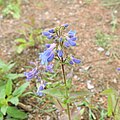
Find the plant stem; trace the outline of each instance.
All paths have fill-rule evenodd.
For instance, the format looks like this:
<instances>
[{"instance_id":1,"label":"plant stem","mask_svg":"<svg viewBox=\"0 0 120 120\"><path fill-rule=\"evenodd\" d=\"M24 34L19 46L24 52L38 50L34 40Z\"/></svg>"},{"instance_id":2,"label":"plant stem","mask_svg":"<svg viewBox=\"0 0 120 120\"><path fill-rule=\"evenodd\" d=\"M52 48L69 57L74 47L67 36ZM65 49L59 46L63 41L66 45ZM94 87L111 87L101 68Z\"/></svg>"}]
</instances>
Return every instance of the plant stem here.
<instances>
[{"instance_id":1,"label":"plant stem","mask_svg":"<svg viewBox=\"0 0 120 120\"><path fill-rule=\"evenodd\" d=\"M66 95L68 100L67 86L65 74L64 66L63 61L64 63L63 58L62 56L61 60L61 64L63 77L63 81L65 85L66 91ZM71 120L71 115L70 110L69 103L67 103L67 112L69 120Z\"/></svg>"},{"instance_id":2,"label":"plant stem","mask_svg":"<svg viewBox=\"0 0 120 120\"><path fill-rule=\"evenodd\" d=\"M116 109L117 109L117 106L119 102L119 94L116 100L116 104L115 105L113 113L114 115L113 115L115 117L115 114L116 114ZM119 93L120 94L120 93Z\"/></svg>"}]
</instances>

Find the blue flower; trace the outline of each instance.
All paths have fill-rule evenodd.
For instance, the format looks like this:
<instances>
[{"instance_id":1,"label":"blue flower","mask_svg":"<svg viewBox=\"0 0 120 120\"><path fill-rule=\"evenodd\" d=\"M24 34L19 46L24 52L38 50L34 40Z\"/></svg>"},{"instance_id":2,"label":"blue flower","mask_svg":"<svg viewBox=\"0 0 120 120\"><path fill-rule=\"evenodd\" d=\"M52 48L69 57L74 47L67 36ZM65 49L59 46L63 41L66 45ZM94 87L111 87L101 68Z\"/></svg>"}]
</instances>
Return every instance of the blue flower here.
<instances>
[{"instance_id":1,"label":"blue flower","mask_svg":"<svg viewBox=\"0 0 120 120\"><path fill-rule=\"evenodd\" d=\"M68 40L64 42L64 46L67 47L72 46L76 46L76 42L74 41L78 38L74 37L72 38L65 38Z\"/></svg>"},{"instance_id":2,"label":"blue flower","mask_svg":"<svg viewBox=\"0 0 120 120\"><path fill-rule=\"evenodd\" d=\"M65 47L70 47L70 45L68 41L65 41L64 44Z\"/></svg>"},{"instance_id":3,"label":"blue flower","mask_svg":"<svg viewBox=\"0 0 120 120\"><path fill-rule=\"evenodd\" d=\"M63 25L65 28L69 26L70 25L66 23L66 24Z\"/></svg>"},{"instance_id":4,"label":"blue flower","mask_svg":"<svg viewBox=\"0 0 120 120\"><path fill-rule=\"evenodd\" d=\"M51 33L55 33L55 30L54 29L50 29L49 32Z\"/></svg>"},{"instance_id":5,"label":"blue flower","mask_svg":"<svg viewBox=\"0 0 120 120\"><path fill-rule=\"evenodd\" d=\"M46 66L46 72L51 72L52 74L53 70L53 64L48 64L50 65Z\"/></svg>"},{"instance_id":6,"label":"blue flower","mask_svg":"<svg viewBox=\"0 0 120 120\"><path fill-rule=\"evenodd\" d=\"M52 39L53 37L54 36L50 35L46 37L49 39Z\"/></svg>"},{"instance_id":7,"label":"blue flower","mask_svg":"<svg viewBox=\"0 0 120 120\"><path fill-rule=\"evenodd\" d=\"M62 36L59 40L61 43L63 40Z\"/></svg>"},{"instance_id":8,"label":"blue flower","mask_svg":"<svg viewBox=\"0 0 120 120\"><path fill-rule=\"evenodd\" d=\"M50 44L47 44L45 45L47 49L48 48L50 47Z\"/></svg>"},{"instance_id":9,"label":"blue flower","mask_svg":"<svg viewBox=\"0 0 120 120\"><path fill-rule=\"evenodd\" d=\"M57 50L57 53L59 57L63 57L63 51L61 50Z\"/></svg>"},{"instance_id":10,"label":"blue flower","mask_svg":"<svg viewBox=\"0 0 120 120\"><path fill-rule=\"evenodd\" d=\"M51 35L50 32L46 31L47 32L42 32L43 35L47 37Z\"/></svg>"},{"instance_id":11,"label":"blue flower","mask_svg":"<svg viewBox=\"0 0 120 120\"><path fill-rule=\"evenodd\" d=\"M77 39L77 37L76 37L69 38L73 41L76 41Z\"/></svg>"},{"instance_id":12,"label":"blue flower","mask_svg":"<svg viewBox=\"0 0 120 120\"><path fill-rule=\"evenodd\" d=\"M36 77L37 77L38 71L38 70L39 69L35 68L33 69L29 72L24 72L25 77L26 75L26 80L30 80Z\"/></svg>"},{"instance_id":13,"label":"blue flower","mask_svg":"<svg viewBox=\"0 0 120 120\"><path fill-rule=\"evenodd\" d=\"M44 32L42 32L42 35L46 36L48 39L52 39L53 38L53 34L51 34L55 32L54 31L52 28L51 30Z\"/></svg>"},{"instance_id":14,"label":"blue flower","mask_svg":"<svg viewBox=\"0 0 120 120\"><path fill-rule=\"evenodd\" d=\"M75 58L72 56L70 61L69 62L72 66L74 63L79 64L81 61L80 60Z\"/></svg>"},{"instance_id":15,"label":"blue flower","mask_svg":"<svg viewBox=\"0 0 120 120\"><path fill-rule=\"evenodd\" d=\"M54 54L53 51L47 59L47 62L51 62L54 58Z\"/></svg>"},{"instance_id":16,"label":"blue flower","mask_svg":"<svg viewBox=\"0 0 120 120\"><path fill-rule=\"evenodd\" d=\"M45 94L41 92L43 91L41 90L44 90L45 86L45 84L41 83L38 88L37 91L37 95L39 96L43 96Z\"/></svg>"},{"instance_id":17,"label":"blue flower","mask_svg":"<svg viewBox=\"0 0 120 120\"><path fill-rule=\"evenodd\" d=\"M69 44L72 46L76 46L76 42L75 42L70 39L68 39Z\"/></svg>"},{"instance_id":18,"label":"blue flower","mask_svg":"<svg viewBox=\"0 0 120 120\"><path fill-rule=\"evenodd\" d=\"M42 53L41 53L39 57L41 60L41 64L43 64L47 65L49 61L50 63L54 58L54 51L53 51L56 46L56 44L54 43L52 44L51 44L49 48Z\"/></svg>"},{"instance_id":19,"label":"blue flower","mask_svg":"<svg viewBox=\"0 0 120 120\"><path fill-rule=\"evenodd\" d=\"M75 37L76 33L76 31L70 30L68 33L68 37L71 37L69 38L74 37Z\"/></svg>"},{"instance_id":20,"label":"blue flower","mask_svg":"<svg viewBox=\"0 0 120 120\"><path fill-rule=\"evenodd\" d=\"M120 71L120 68L117 68L118 71Z\"/></svg>"}]
</instances>

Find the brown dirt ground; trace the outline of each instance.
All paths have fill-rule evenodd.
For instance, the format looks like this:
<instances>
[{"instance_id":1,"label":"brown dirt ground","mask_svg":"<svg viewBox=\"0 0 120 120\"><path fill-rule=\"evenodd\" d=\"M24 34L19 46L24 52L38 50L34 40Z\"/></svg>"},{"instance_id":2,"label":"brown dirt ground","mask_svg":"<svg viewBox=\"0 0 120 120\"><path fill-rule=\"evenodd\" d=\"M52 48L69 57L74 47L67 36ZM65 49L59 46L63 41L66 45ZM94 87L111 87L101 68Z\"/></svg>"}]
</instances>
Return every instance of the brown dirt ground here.
<instances>
[{"instance_id":1,"label":"brown dirt ground","mask_svg":"<svg viewBox=\"0 0 120 120\"><path fill-rule=\"evenodd\" d=\"M77 31L77 35L79 38L77 47L75 47L73 52L77 55L76 56L82 60L82 62L81 66L77 66L74 71L75 71L74 77L72 78L76 79L76 74L78 79L79 76L82 81L78 81L76 80L75 84L79 84L79 89L81 89L81 87L86 87L87 85L86 84L88 80L91 80L93 85L94 85L94 91L97 93L108 87L112 87L116 89L120 89L119 74L116 70L117 67L120 67L120 48L116 46L120 46L120 39L116 40L117 41L112 42L112 47L110 52L110 56L105 56L105 51L100 53L97 49L98 47L95 43L95 39L96 32L97 30L101 30L105 33L112 34L116 35L120 37L120 29L118 29L120 25L120 16L118 11L117 15L118 23L118 27L113 34L111 31L111 27L110 23L112 19L111 14L112 10L107 8L103 7L101 1L99 0L93 0L89 4L87 3L83 0L34 0L36 1L31 0L28 2L22 3L21 8L22 12L21 13L21 19L17 20L10 18L0 18L0 58L7 61L12 59L14 60L18 60L18 58L21 62L23 60L27 63L32 56L28 59L20 55L17 59L14 58L15 54L14 52L15 50L15 41L14 43L15 38L17 38L22 34L18 31L20 30L24 30L26 29L23 24L25 23L29 24L33 24L30 22L33 20L35 21L34 26L34 28L51 28L65 23L69 23L70 25L69 29L73 29ZM84 72L80 72L82 68L83 69L90 66L92 67L90 68L85 75ZM118 57L113 57L113 56L114 51L116 53ZM34 50L33 52L36 56L37 58L37 55Z\"/></svg>"}]
</instances>

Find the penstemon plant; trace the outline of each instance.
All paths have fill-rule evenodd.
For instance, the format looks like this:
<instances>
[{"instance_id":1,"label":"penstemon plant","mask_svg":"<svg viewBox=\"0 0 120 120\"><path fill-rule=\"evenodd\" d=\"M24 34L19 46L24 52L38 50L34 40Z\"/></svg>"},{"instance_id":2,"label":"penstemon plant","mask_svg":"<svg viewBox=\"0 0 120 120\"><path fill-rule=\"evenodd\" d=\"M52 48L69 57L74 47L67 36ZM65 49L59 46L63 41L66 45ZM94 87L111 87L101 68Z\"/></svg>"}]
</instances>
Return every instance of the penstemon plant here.
<instances>
[{"instance_id":1,"label":"penstemon plant","mask_svg":"<svg viewBox=\"0 0 120 120\"><path fill-rule=\"evenodd\" d=\"M71 79L67 79L66 75L66 71L65 66L68 65L79 64L81 61L73 56L71 53L70 55L68 49L71 47L75 47L77 38L76 35L76 31L70 30L67 34L66 31L68 24L64 24L64 25L53 28L47 31L45 31L41 34L44 36L49 40L49 44L46 44L45 47L46 47L44 51L43 52L39 54L39 58L40 62L38 61L34 63L31 63L35 65L35 68L28 72L25 72L24 74L27 78L28 81L34 78L37 79L37 83L40 83L36 85L38 86L37 92L37 95L42 96L43 96L46 94L47 94L55 98L62 108L67 111L68 119L70 120L72 119L71 112L71 105L73 105L73 102L76 97L79 95L73 96L74 92L72 90L73 85L72 84L72 77ZM48 73L55 74L53 68L56 64L56 62L60 64L58 65L61 66L62 78L62 80L55 80L57 81L48 80ZM49 86L51 83L51 87Z\"/></svg>"}]
</instances>

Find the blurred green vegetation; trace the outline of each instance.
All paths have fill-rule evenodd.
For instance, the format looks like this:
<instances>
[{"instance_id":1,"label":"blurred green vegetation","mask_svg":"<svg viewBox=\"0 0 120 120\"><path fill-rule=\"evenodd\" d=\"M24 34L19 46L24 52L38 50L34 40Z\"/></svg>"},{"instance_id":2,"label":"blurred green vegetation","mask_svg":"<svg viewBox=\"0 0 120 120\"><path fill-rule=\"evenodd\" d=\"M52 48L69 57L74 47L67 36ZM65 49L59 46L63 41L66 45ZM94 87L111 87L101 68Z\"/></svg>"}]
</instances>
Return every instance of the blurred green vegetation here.
<instances>
[{"instance_id":1,"label":"blurred green vegetation","mask_svg":"<svg viewBox=\"0 0 120 120\"><path fill-rule=\"evenodd\" d=\"M1 11L4 17L5 16L11 16L16 19L19 19L20 18L21 8L20 10L21 0L0 0L0 5L2 10Z\"/></svg>"}]
</instances>

